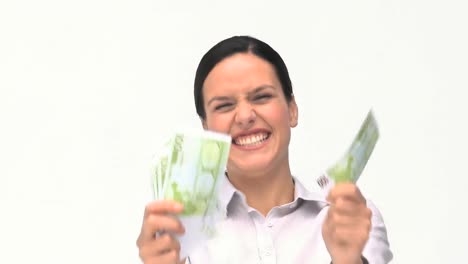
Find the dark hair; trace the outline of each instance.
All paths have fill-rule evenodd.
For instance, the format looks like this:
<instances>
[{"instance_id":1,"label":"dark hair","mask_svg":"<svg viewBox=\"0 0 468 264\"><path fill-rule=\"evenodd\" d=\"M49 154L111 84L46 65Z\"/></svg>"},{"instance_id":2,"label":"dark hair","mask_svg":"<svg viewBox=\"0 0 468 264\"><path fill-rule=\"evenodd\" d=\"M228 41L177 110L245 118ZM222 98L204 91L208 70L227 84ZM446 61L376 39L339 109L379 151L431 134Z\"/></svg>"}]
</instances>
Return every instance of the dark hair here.
<instances>
[{"instance_id":1,"label":"dark hair","mask_svg":"<svg viewBox=\"0 0 468 264\"><path fill-rule=\"evenodd\" d=\"M224 59L237 53L251 53L269 62L274 68L282 87L283 92L287 101L290 102L293 96L292 85L286 65L278 53L266 43L249 36L234 36L218 43L209 50L202 58L197 69L194 84L194 95L196 111L200 118L205 119L206 117L206 113L204 107L203 95L202 91L204 82L207 76L216 65L217 64Z\"/></svg>"}]
</instances>

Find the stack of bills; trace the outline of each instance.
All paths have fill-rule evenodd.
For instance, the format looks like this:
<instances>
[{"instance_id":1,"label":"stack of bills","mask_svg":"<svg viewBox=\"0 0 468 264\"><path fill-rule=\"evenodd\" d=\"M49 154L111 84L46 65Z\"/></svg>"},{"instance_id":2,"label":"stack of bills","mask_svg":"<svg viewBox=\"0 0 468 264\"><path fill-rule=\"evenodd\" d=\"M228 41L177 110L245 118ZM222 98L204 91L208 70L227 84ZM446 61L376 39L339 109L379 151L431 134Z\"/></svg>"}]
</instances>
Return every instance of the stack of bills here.
<instances>
[{"instance_id":1,"label":"stack of bills","mask_svg":"<svg viewBox=\"0 0 468 264\"><path fill-rule=\"evenodd\" d=\"M327 169L325 173L317 181L320 187L327 193L335 184L343 182L351 182L356 183L368 161L377 141L379 137L379 132L376 120L372 111L369 112L353 142L342 158L336 163Z\"/></svg>"},{"instance_id":2,"label":"stack of bills","mask_svg":"<svg viewBox=\"0 0 468 264\"><path fill-rule=\"evenodd\" d=\"M173 200L184 204L184 210L179 217L186 230L186 235L178 237L181 247L180 257L184 258L192 252L200 242L210 238L215 234L215 224L222 216L222 211L218 206L218 190L221 183L225 179L224 174L230 150L231 136L208 131L201 131L193 133L175 133L165 145L161 152L154 158L152 172L152 182L155 200Z\"/></svg>"}]
</instances>

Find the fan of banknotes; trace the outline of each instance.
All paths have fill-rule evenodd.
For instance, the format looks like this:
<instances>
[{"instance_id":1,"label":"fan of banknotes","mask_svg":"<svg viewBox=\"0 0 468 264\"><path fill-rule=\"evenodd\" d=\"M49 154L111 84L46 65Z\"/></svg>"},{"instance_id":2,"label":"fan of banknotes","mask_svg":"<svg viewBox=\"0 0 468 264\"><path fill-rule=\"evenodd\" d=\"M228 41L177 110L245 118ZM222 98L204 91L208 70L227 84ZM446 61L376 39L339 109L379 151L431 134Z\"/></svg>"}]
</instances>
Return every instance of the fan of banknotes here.
<instances>
[{"instance_id":1,"label":"fan of banknotes","mask_svg":"<svg viewBox=\"0 0 468 264\"><path fill-rule=\"evenodd\" d=\"M358 133L355 137L352 143L340 160L328 168L324 174L318 178L317 182L321 188L327 192L331 189L334 184L345 182L351 182L356 183L368 161L379 138L379 131L377 123L372 110L370 110Z\"/></svg>"},{"instance_id":2,"label":"fan of banknotes","mask_svg":"<svg viewBox=\"0 0 468 264\"><path fill-rule=\"evenodd\" d=\"M215 223L223 212L218 208L219 202L217 195L219 187L223 180L231 144L231 136L207 131L185 133L175 133L166 143L159 154L154 158L152 172L152 182L155 200L174 200L183 204L185 208L179 217L186 230L186 234L191 235L178 237L181 244L181 258L187 256L202 241L213 236L215 232Z\"/></svg>"}]
</instances>

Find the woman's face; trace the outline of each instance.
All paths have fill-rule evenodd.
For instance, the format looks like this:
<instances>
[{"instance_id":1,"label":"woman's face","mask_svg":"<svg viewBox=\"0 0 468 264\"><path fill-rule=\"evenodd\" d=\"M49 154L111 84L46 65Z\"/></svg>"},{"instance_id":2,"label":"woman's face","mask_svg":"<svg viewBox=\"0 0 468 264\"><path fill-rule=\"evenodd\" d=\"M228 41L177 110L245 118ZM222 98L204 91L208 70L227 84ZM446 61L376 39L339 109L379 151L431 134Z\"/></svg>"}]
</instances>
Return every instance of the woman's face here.
<instances>
[{"instance_id":1,"label":"woman's face","mask_svg":"<svg viewBox=\"0 0 468 264\"><path fill-rule=\"evenodd\" d=\"M203 125L205 129L230 134L233 140L228 165L228 171L237 173L253 175L265 173L273 169L279 169L279 166L288 166L288 147L290 139L290 128L297 126L297 107L294 98L288 103L283 93L282 88L272 65L268 62L250 53L237 53L219 62L208 75L204 83L203 90L204 104L206 115Z\"/></svg>"}]
</instances>

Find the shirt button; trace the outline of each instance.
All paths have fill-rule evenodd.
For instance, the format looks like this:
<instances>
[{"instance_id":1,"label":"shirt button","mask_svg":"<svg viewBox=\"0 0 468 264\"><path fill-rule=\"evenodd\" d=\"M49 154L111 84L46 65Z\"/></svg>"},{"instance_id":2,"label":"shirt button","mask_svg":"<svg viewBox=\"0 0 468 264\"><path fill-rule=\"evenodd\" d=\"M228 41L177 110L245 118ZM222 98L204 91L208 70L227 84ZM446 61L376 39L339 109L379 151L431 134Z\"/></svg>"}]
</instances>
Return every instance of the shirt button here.
<instances>
[{"instance_id":1,"label":"shirt button","mask_svg":"<svg viewBox=\"0 0 468 264\"><path fill-rule=\"evenodd\" d=\"M269 252L268 250L265 254L266 256L270 256L271 254L270 250Z\"/></svg>"},{"instance_id":2,"label":"shirt button","mask_svg":"<svg viewBox=\"0 0 468 264\"><path fill-rule=\"evenodd\" d=\"M272 222L268 222L267 225L269 228L273 227L273 223Z\"/></svg>"}]
</instances>

